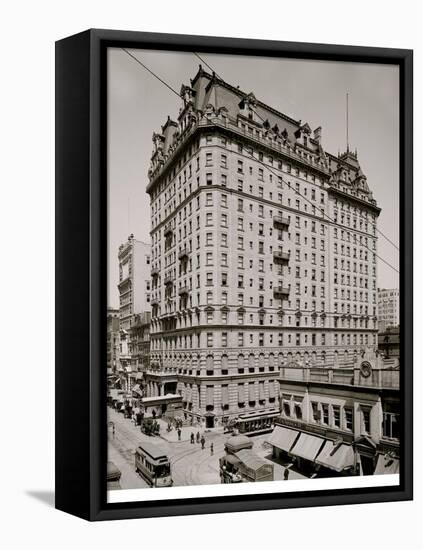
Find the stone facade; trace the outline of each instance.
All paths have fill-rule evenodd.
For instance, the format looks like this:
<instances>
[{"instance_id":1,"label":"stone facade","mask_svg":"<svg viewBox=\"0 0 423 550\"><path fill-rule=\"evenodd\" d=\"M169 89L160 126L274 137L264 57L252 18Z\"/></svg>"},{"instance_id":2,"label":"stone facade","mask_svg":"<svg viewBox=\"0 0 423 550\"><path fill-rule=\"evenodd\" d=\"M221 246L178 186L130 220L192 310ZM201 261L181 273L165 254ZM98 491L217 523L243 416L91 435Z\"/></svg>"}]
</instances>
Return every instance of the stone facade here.
<instances>
[{"instance_id":1,"label":"stone facade","mask_svg":"<svg viewBox=\"0 0 423 550\"><path fill-rule=\"evenodd\" d=\"M151 249L150 245L134 238L134 235L130 235L127 242L120 245L118 254L119 266L119 284L118 282L119 301L120 329L127 332L131 326L134 314L145 312L149 312L151 309L150 301L151 295Z\"/></svg>"},{"instance_id":2,"label":"stone facade","mask_svg":"<svg viewBox=\"0 0 423 550\"><path fill-rule=\"evenodd\" d=\"M398 327L400 323L400 296L399 289L378 289L378 313L379 329L381 333L392 327Z\"/></svg>"},{"instance_id":3,"label":"stone facade","mask_svg":"<svg viewBox=\"0 0 423 550\"><path fill-rule=\"evenodd\" d=\"M201 68L189 85L181 88L182 105L177 122L168 118L160 132L153 135L154 145L147 189L151 199L152 239L152 284L151 365L163 376L174 375L188 415L212 418L234 417L242 412L272 408L277 400L277 380L281 366L295 362L302 365L351 367L358 353L377 349L376 284L376 222L380 211L373 198L359 164L356 151L334 156L324 151L321 142L321 128L311 131L308 125L287 116L207 73Z\"/></svg>"}]
</instances>

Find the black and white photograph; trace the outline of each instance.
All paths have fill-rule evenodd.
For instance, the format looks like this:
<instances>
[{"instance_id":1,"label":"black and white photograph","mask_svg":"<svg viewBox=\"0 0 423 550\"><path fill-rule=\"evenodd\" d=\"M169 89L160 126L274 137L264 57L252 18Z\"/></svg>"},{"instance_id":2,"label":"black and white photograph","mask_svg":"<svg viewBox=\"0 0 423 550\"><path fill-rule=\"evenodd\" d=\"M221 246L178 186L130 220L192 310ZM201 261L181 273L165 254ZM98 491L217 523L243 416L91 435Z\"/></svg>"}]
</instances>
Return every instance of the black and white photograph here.
<instances>
[{"instance_id":1,"label":"black and white photograph","mask_svg":"<svg viewBox=\"0 0 423 550\"><path fill-rule=\"evenodd\" d=\"M107 366L107 500L112 503L202 496L399 485L401 457L399 228L400 166L399 67L394 65L110 47L107 52Z\"/></svg>"}]
</instances>

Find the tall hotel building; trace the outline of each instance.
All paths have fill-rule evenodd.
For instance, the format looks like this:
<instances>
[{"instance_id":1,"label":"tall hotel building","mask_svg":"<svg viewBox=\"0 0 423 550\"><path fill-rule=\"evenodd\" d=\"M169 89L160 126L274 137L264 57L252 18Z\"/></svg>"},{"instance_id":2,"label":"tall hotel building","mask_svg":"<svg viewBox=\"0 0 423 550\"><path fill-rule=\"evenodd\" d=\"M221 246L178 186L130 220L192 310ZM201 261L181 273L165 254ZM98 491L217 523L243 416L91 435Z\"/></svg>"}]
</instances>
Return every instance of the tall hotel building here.
<instances>
[{"instance_id":1,"label":"tall hotel building","mask_svg":"<svg viewBox=\"0 0 423 550\"><path fill-rule=\"evenodd\" d=\"M380 210L372 196L355 153L348 151L335 157L322 148L320 127L312 131L307 123L293 119L203 70L200 66L197 76L181 89L181 108L176 121L169 118L153 137L154 146L147 189L151 199L152 272L151 375L166 393L176 390L181 394L186 415L205 420L207 425L251 411L267 411L279 407L278 386L279 368L284 365L351 367L357 355L377 347L376 286L376 223Z\"/></svg>"}]
</instances>

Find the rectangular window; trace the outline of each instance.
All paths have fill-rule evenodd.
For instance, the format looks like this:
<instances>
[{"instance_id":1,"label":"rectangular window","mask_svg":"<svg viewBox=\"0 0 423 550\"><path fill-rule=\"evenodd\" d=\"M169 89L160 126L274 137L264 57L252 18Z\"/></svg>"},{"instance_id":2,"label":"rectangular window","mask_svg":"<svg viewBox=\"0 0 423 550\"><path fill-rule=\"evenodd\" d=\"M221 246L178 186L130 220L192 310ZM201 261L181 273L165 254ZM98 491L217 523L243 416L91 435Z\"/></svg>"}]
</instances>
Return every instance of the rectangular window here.
<instances>
[{"instance_id":1,"label":"rectangular window","mask_svg":"<svg viewBox=\"0 0 423 550\"><path fill-rule=\"evenodd\" d=\"M208 334L207 332L207 347L213 347L213 333L209 332Z\"/></svg>"},{"instance_id":2,"label":"rectangular window","mask_svg":"<svg viewBox=\"0 0 423 550\"><path fill-rule=\"evenodd\" d=\"M387 412L383 412L383 437L391 439L399 439L399 416L397 413Z\"/></svg>"},{"instance_id":3,"label":"rectangular window","mask_svg":"<svg viewBox=\"0 0 423 550\"><path fill-rule=\"evenodd\" d=\"M334 405L332 406L333 416L333 426L337 428L340 428L340 407L336 405Z\"/></svg>"},{"instance_id":4,"label":"rectangular window","mask_svg":"<svg viewBox=\"0 0 423 550\"><path fill-rule=\"evenodd\" d=\"M313 402L311 403L312 411L312 417L314 422L319 423L320 421L320 413L317 402Z\"/></svg>"},{"instance_id":5,"label":"rectangular window","mask_svg":"<svg viewBox=\"0 0 423 550\"><path fill-rule=\"evenodd\" d=\"M362 408L362 428L364 433L369 434L370 432L370 409L366 408Z\"/></svg>"},{"instance_id":6,"label":"rectangular window","mask_svg":"<svg viewBox=\"0 0 423 550\"><path fill-rule=\"evenodd\" d=\"M351 431L353 430L353 408L351 407L344 407L345 427L346 430Z\"/></svg>"},{"instance_id":7,"label":"rectangular window","mask_svg":"<svg viewBox=\"0 0 423 550\"><path fill-rule=\"evenodd\" d=\"M328 404L322 404L322 423L326 425L330 424L329 423L329 408Z\"/></svg>"}]
</instances>

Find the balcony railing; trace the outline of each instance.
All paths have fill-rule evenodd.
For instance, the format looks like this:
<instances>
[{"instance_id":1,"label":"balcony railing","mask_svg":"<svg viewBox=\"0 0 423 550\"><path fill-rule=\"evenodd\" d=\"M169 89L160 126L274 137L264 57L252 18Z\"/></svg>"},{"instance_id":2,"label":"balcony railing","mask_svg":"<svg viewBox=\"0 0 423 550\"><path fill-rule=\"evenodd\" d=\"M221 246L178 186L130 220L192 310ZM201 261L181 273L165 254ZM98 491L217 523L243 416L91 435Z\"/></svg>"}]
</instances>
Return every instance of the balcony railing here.
<instances>
[{"instance_id":1,"label":"balcony railing","mask_svg":"<svg viewBox=\"0 0 423 550\"><path fill-rule=\"evenodd\" d=\"M343 385L366 388L391 389L399 389L399 383L400 373L399 369L386 368L384 369L373 369L368 373L363 373L360 368L349 368L315 367L308 368L298 367L282 367L281 372L280 381L294 381L307 383L310 382L326 384Z\"/></svg>"},{"instance_id":2,"label":"balcony railing","mask_svg":"<svg viewBox=\"0 0 423 550\"><path fill-rule=\"evenodd\" d=\"M174 275L166 275L164 279L164 284L167 286L173 284L174 279L173 276Z\"/></svg>"},{"instance_id":3,"label":"balcony railing","mask_svg":"<svg viewBox=\"0 0 423 550\"><path fill-rule=\"evenodd\" d=\"M273 224L275 228L286 229L288 229L290 222L289 218L282 216L275 216L273 219Z\"/></svg>"},{"instance_id":4,"label":"balcony railing","mask_svg":"<svg viewBox=\"0 0 423 550\"><path fill-rule=\"evenodd\" d=\"M179 296L180 295L183 295L188 294L189 290L188 286L185 285L185 286L180 287L178 291Z\"/></svg>"},{"instance_id":5,"label":"balcony railing","mask_svg":"<svg viewBox=\"0 0 423 550\"><path fill-rule=\"evenodd\" d=\"M171 225L166 225L164 229L164 236L167 237L171 235L172 235L173 231L173 227L172 229Z\"/></svg>"},{"instance_id":6,"label":"balcony railing","mask_svg":"<svg viewBox=\"0 0 423 550\"><path fill-rule=\"evenodd\" d=\"M286 264L288 263L290 258L290 254L286 252L276 251L273 254L273 261L276 263L282 264Z\"/></svg>"},{"instance_id":7,"label":"balcony railing","mask_svg":"<svg viewBox=\"0 0 423 550\"><path fill-rule=\"evenodd\" d=\"M178 254L179 261L180 260L187 259L189 254L189 252L187 248L183 248Z\"/></svg>"},{"instance_id":8,"label":"balcony railing","mask_svg":"<svg viewBox=\"0 0 423 550\"><path fill-rule=\"evenodd\" d=\"M289 296L290 290L290 288L288 287L280 287L282 286L274 288L273 292L275 300L276 299L285 299Z\"/></svg>"}]
</instances>

